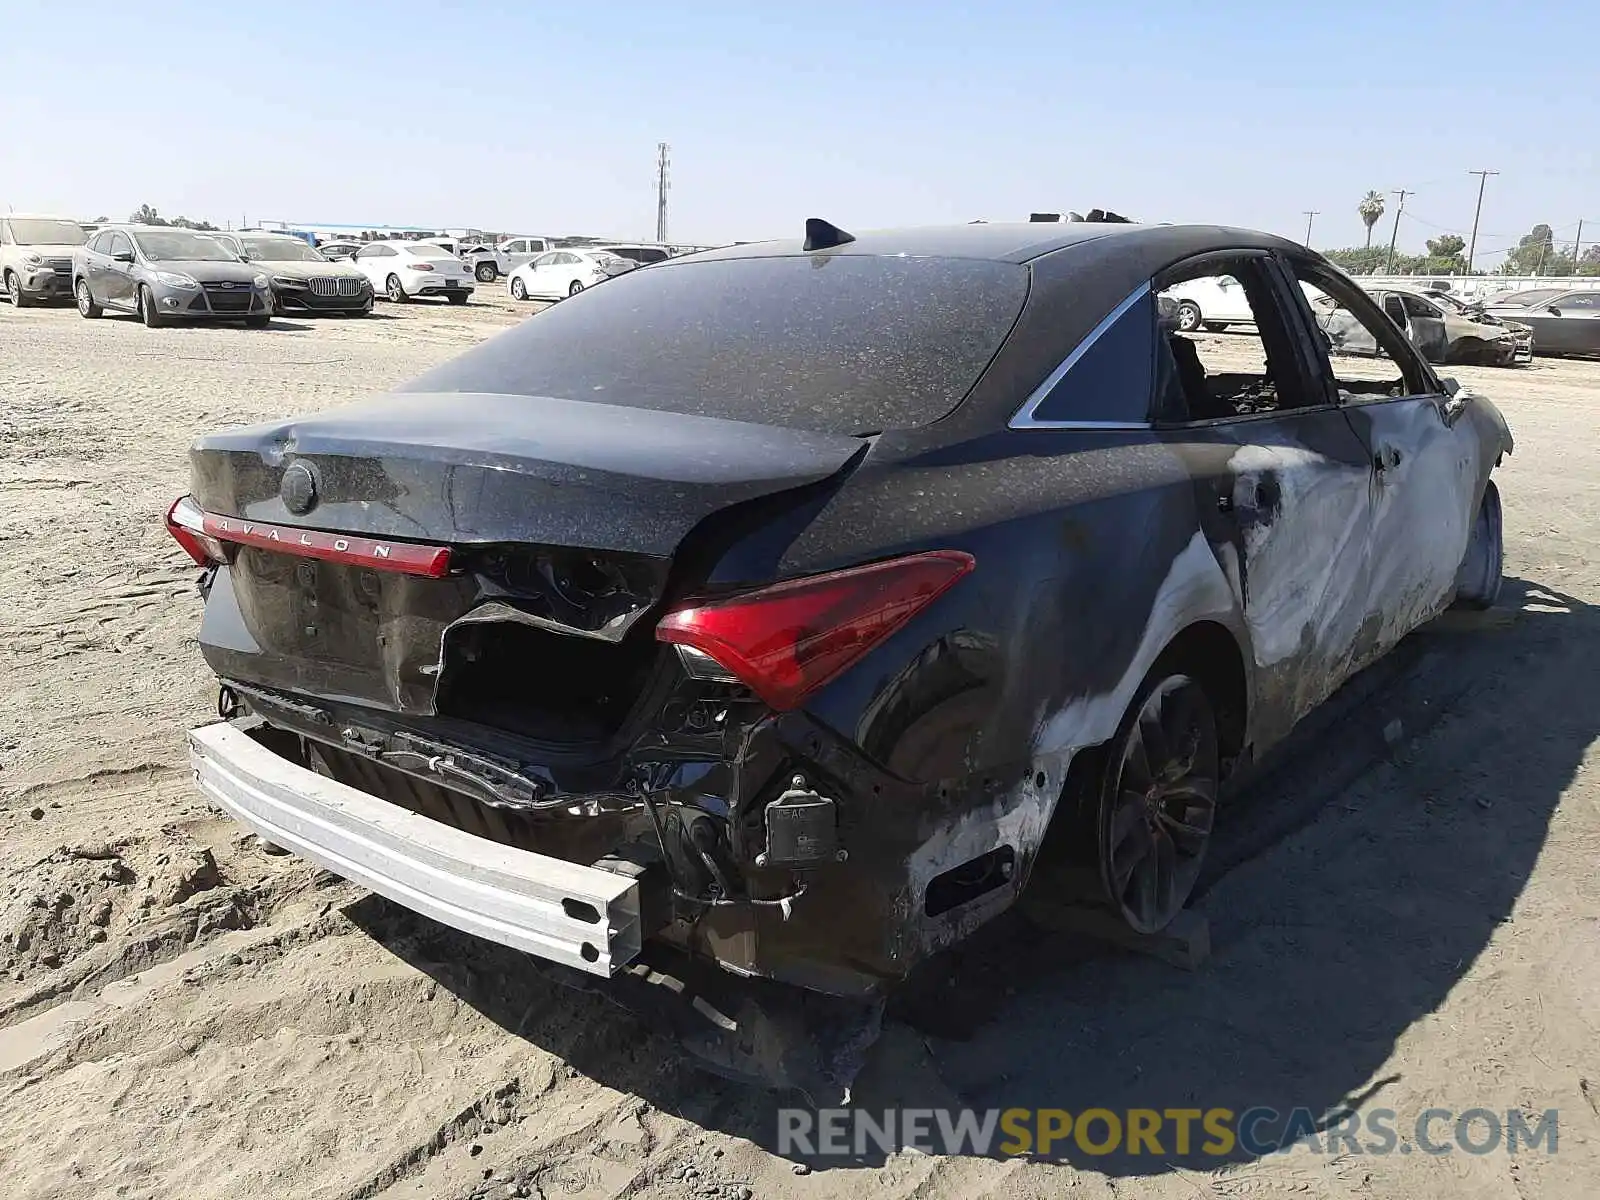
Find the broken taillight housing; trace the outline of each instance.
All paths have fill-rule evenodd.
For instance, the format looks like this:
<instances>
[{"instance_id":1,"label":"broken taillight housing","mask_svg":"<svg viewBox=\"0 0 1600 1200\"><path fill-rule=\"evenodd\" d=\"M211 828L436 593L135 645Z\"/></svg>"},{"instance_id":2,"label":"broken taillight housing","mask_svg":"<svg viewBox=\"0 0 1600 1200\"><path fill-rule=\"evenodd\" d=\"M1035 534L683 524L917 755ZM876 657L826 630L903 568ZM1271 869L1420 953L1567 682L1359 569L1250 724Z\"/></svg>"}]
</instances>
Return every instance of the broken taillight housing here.
<instances>
[{"instance_id":1,"label":"broken taillight housing","mask_svg":"<svg viewBox=\"0 0 1600 1200\"><path fill-rule=\"evenodd\" d=\"M709 659L757 694L771 708L784 711L798 706L804 697L839 675L974 568L976 559L964 552L940 550L790 581L725 599L692 602L665 614L656 630L658 640L687 648L686 663L699 678L714 677L701 659Z\"/></svg>"},{"instance_id":2,"label":"broken taillight housing","mask_svg":"<svg viewBox=\"0 0 1600 1200\"><path fill-rule=\"evenodd\" d=\"M205 513L191 497L183 496L176 500L168 511L165 521L168 531L198 566L209 566L226 562L226 554L220 542L205 531Z\"/></svg>"}]
</instances>

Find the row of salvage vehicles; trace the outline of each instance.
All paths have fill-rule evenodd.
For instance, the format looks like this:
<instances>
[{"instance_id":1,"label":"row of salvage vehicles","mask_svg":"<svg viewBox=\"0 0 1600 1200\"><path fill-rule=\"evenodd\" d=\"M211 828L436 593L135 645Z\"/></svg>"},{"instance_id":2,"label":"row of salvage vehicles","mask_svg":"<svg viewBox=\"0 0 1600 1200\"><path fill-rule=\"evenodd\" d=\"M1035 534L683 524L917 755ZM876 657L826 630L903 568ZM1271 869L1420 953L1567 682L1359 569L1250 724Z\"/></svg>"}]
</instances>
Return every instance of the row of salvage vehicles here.
<instances>
[{"instance_id":1,"label":"row of salvage vehicles","mask_svg":"<svg viewBox=\"0 0 1600 1200\"><path fill-rule=\"evenodd\" d=\"M442 295L455 304L465 303L474 288L470 268L438 246L395 242L381 261L333 262L298 237L260 232L230 233L127 224L105 225L89 233L68 218L11 216L0 219L0 279L13 306L71 297L84 317L94 318L109 310L135 313L149 327L194 320L239 321L253 327L265 326L273 315L290 311L363 315L370 312L379 288L392 300L403 301L419 295Z\"/></svg>"},{"instance_id":2,"label":"row of salvage vehicles","mask_svg":"<svg viewBox=\"0 0 1600 1200\"><path fill-rule=\"evenodd\" d=\"M1433 363L1515 367L1530 364L1534 355L1600 354L1600 290L1549 287L1501 294L1482 299L1456 296L1442 283L1420 279L1416 286L1368 285L1367 290L1415 348ZM1187 282L1166 294L1176 304L1179 330L1219 332L1230 326L1254 324L1246 294L1237 280L1224 276ZM1307 294L1332 349L1341 354L1378 357L1378 345L1349 311L1330 296Z\"/></svg>"}]
</instances>

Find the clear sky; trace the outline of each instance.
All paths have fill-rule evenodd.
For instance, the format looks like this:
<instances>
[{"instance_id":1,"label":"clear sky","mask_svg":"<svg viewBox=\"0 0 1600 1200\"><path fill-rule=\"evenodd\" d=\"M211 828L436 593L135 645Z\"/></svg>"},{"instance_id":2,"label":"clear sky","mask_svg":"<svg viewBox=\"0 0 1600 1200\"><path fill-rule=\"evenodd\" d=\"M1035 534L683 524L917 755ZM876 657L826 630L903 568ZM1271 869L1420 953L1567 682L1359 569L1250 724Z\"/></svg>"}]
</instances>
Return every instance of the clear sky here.
<instances>
[{"instance_id":1,"label":"clear sky","mask_svg":"<svg viewBox=\"0 0 1600 1200\"><path fill-rule=\"evenodd\" d=\"M120 220L139 204L220 222L263 219L456 226L645 238L654 234L656 142L671 143L670 238L705 242L797 234L807 214L850 227L1027 217L1028 211L1107 207L1147 220L1228 222L1303 237L1308 209L1315 209L1314 246L1361 244L1356 205L1367 189L1412 188L1400 245L1419 250L1426 235L1469 228L1477 183L1468 169L1492 168L1479 241L1491 256L1543 220L1567 240L1581 216L1600 239L1600 0L1378 0L1064 4L801 0L797 2L425 3L421 2L123 3L4 0L0 5L0 205Z\"/></svg>"}]
</instances>

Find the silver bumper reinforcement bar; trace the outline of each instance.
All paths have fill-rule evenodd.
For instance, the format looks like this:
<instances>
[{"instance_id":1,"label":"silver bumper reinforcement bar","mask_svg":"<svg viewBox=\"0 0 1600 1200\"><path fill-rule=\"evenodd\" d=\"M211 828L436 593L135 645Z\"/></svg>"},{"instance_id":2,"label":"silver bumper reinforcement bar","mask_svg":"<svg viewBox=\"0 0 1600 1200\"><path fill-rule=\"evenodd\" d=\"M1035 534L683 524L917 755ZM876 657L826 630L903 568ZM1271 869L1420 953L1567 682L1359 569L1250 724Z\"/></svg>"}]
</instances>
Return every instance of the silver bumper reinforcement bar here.
<instances>
[{"instance_id":1,"label":"silver bumper reinforcement bar","mask_svg":"<svg viewBox=\"0 0 1600 1200\"><path fill-rule=\"evenodd\" d=\"M412 812L287 760L231 724L221 723L190 731L191 762L199 787L214 802L261 837L415 911L454 928L593 974L609 977L638 955L642 944L638 881L627 876L495 843Z\"/></svg>"}]
</instances>

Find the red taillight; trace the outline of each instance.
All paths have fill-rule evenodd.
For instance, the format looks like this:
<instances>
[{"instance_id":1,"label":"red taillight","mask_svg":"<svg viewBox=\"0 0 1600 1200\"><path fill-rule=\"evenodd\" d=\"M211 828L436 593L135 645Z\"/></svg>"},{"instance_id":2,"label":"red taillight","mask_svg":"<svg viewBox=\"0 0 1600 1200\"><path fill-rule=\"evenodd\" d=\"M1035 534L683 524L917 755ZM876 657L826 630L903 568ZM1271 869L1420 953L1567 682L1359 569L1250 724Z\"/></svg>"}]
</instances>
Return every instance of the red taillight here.
<instances>
[{"instance_id":1,"label":"red taillight","mask_svg":"<svg viewBox=\"0 0 1600 1200\"><path fill-rule=\"evenodd\" d=\"M433 265L429 263L416 262L411 264L412 269L420 271L432 271L435 269Z\"/></svg>"},{"instance_id":2,"label":"red taillight","mask_svg":"<svg viewBox=\"0 0 1600 1200\"><path fill-rule=\"evenodd\" d=\"M806 695L836 677L974 568L974 557L959 551L931 551L879 563L786 582L732 598L688 605L668 613L657 626L657 640L688 647L710 657L760 696L772 709L794 709Z\"/></svg>"},{"instance_id":3,"label":"red taillight","mask_svg":"<svg viewBox=\"0 0 1600 1200\"><path fill-rule=\"evenodd\" d=\"M206 566L225 561L224 551L218 540L207 534L204 525L206 514L191 497L185 496L175 501L168 511L165 521L168 531L197 565Z\"/></svg>"}]
</instances>

